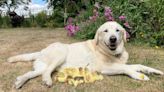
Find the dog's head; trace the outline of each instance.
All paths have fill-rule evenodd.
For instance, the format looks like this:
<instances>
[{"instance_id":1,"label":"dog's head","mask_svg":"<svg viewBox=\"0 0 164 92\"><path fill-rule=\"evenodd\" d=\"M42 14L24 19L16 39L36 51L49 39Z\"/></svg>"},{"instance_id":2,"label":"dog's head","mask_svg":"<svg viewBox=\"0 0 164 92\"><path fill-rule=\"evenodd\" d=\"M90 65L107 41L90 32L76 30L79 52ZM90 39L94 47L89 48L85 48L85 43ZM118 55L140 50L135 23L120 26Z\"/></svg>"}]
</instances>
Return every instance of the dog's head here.
<instances>
[{"instance_id":1,"label":"dog's head","mask_svg":"<svg viewBox=\"0 0 164 92\"><path fill-rule=\"evenodd\" d=\"M100 26L97 31L95 37L96 43L98 46L98 44L103 46L103 47L107 48L112 52L116 52L117 54L116 50L118 51L120 49L120 45L122 48L124 44L122 43L126 42L126 32L124 28L119 24L117 22L111 21L113 22L107 22Z\"/></svg>"}]
</instances>

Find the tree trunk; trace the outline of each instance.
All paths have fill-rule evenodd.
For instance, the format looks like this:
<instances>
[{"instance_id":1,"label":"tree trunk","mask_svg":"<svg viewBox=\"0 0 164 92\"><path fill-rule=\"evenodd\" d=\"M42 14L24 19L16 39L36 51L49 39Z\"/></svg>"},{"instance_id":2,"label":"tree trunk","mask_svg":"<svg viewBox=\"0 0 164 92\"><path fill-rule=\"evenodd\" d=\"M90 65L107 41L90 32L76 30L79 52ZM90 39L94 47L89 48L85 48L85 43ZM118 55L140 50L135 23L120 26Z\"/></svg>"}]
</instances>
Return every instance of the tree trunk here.
<instances>
[{"instance_id":1,"label":"tree trunk","mask_svg":"<svg viewBox=\"0 0 164 92\"><path fill-rule=\"evenodd\" d=\"M67 5L66 7L67 3L66 5L66 0L64 0L64 25L66 25L67 13Z\"/></svg>"}]
</instances>

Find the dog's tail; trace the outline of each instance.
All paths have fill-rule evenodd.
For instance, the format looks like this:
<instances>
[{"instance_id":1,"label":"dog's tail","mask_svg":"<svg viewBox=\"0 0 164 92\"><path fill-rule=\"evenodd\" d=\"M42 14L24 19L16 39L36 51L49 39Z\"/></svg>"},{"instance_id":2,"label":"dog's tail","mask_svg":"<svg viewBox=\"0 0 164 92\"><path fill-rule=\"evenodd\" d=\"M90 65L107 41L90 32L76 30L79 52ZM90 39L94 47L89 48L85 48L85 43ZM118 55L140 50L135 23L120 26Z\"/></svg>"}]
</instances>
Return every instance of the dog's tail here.
<instances>
[{"instance_id":1,"label":"dog's tail","mask_svg":"<svg viewBox=\"0 0 164 92\"><path fill-rule=\"evenodd\" d=\"M40 52L36 52L34 53L24 54L11 57L8 59L8 62L12 62L23 61L29 61L36 60L40 54Z\"/></svg>"}]
</instances>

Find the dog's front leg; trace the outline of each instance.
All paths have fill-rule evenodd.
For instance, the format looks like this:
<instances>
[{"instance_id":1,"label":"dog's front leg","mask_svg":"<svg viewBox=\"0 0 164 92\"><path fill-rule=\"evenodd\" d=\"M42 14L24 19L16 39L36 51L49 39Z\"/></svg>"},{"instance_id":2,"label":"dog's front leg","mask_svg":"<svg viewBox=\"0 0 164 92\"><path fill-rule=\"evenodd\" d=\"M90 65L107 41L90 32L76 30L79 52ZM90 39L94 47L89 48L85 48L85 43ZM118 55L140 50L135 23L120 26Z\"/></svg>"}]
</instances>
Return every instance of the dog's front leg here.
<instances>
[{"instance_id":1,"label":"dog's front leg","mask_svg":"<svg viewBox=\"0 0 164 92\"><path fill-rule=\"evenodd\" d=\"M106 65L102 66L102 68L101 73L104 74L110 75L123 74L127 75L134 79L141 80L149 80L149 78L145 75L142 73L140 73L136 71L132 68L131 67L130 65L122 64L113 64L111 65Z\"/></svg>"},{"instance_id":2,"label":"dog's front leg","mask_svg":"<svg viewBox=\"0 0 164 92\"><path fill-rule=\"evenodd\" d=\"M134 65L129 65L130 68L136 71L146 73L148 74L153 73L163 75L164 73L162 71L149 67L139 64L132 64Z\"/></svg>"}]
</instances>

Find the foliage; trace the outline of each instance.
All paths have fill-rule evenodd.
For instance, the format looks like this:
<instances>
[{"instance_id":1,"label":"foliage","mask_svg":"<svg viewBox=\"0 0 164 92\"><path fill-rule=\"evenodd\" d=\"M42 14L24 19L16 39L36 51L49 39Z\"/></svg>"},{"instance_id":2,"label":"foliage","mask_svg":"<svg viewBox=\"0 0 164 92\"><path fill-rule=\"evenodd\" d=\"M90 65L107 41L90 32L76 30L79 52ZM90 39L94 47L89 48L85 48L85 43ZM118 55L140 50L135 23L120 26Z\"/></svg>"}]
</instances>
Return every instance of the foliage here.
<instances>
[{"instance_id":1,"label":"foliage","mask_svg":"<svg viewBox=\"0 0 164 92\"><path fill-rule=\"evenodd\" d=\"M37 27L33 24L35 24L33 20L32 22L32 17L24 19L23 24L20 26L25 27Z\"/></svg>"},{"instance_id":2,"label":"foliage","mask_svg":"<svg viewBox=\"0 0 164 92\"><path fill-rule=\"evenodd\" d=\"M68 32L68 36L73 36L80 30L79 27L78 25L77 27L77 25L73 23L73 19L71 17L69 18L68 19L66 27L65 25L65 30L69 31Z\"/></svg>"},{"instance_id":3,"label":"foliage","mask_svg":"<svg viewBox=\"0 0 164 92\"><path fill-rule=\"evenodd\" d=\"M75 38L80 39L90 39L94 38L96 32L99 26L103 24L105 21L104 19L99 18L95 21L97 22L86 23L88 24L82 24L79 32L77 32L77 35L76 33Z\"/></svg>"},{"instance_id":4,"label":"foliage","mask_svg":"<svg viewBox=\"0 0 164 92\"><path fill-rule=\"evenodd\" d=\"M39 13L35 16L34 15L30 15L30 17L28 18L24 18L24 20L22 24L21 23L21 27L52 27L50 28L57 27L63 27L63 18L59 17L60 18L56 18L56 17L61 15L57 13L54 13L50 16L46 15L46 14L45 12L41 12ZM0 16L0 28L10 28L11 26L11 21L9 16L5 16L5 17Z\"/></svg>"},{"instance_id":5,"label":"foliage","mask_svg":"<svg viewBox=\"0 0 164 92\"><path fill-rule=\"evenodd\" d=\"M47 16L46 13L42 12L38 14L37 15L35 18L37 23L39 27L45 27L45 24L47 20Z\"/></svg>"},{"instance_id":6,"label":"foliage","mask_svg":"<svg viewBox=\"0 0 164 92\"><path fill-rule=\"evenodd\" d=\"M129 41L139 44L143 44L144 43L151 46L159 46L164 47L164 0L48 0L46 1L51 1L49 6L53 6L53 14L49 16L48 16L43 12L40 13L35 16L29 16L31 17L25 19L24 24L23 22L22 27L61 27L65 26L67 18L69 17L73 17L75 21L74 25L80 26L80 29L75 36L80 39L90 39L94 37L95 32L100 25L104 23L108 18L110 20L111 15L114 19L120 23L119 17L119 16L123 16L120 18L124 18L124 15L126 19L127 19L131 29L127 29L131 36L131 40ZM98 16L92 12L96 8L92 5L96 2L94 1L99 2L104 6L109 6L112 10L112 14L106 16L106 19L104 16L104 7L100 7L98 11L97 10L99 18L94 16ZM10 18L7 16L4 17L0 16L0 27L3 28L11 27L10 22ZM11 6L16 7L22 0L12 0L12 2L13 2ZM6 5L8 5L4 2L8 0L1 0L0 3L1 8L2 6ZM127 24L126 24L122 23L122 25L129 25ZM95 21L91 21L88 19L91 19Z\"/></svg>"},{"instance_id":7,"label":"foliage","mask_svg":"<svg viewBox=\"0 0 164 92\"><path fill-rule=\"evenodd\" d=\"M164 5L163 7L164 1L162 0L155 0L157 1L151 0L110 0L103 3L103 4L110 7L113 11L114 17L117 18L121 15L126 15L127 18L132 28L130 31L131 31L131 41L138 43L138 42L143 43L145 43L152 46L164 46L164 31L164 21L163 23L164 18L163 13L164 15ZM82 28L81 30L85 30L83 33L82 31L75 36L78 38L85 38L83 39L93 38L93 36L89 34L94 34L95 30L100 24L96 22L99 22L99 20L95 22L97 23L91 23L91 24L87 26ZM86 14L87 12L89 16L87 17L89 18L90 11L86 11ZM98 12L102 13L101 11ZM85 16L83 15L82 15L80 16Z\"/></svg>"},{"instance_id":8,"label":"foliage","mask_svg":"<svg viewBox=\"0 0 164 92\"><path fill-rule=\"evenodd\" d=\"M11 10L12 8L13 10L13 11L17 8L19 8L17 7L21 4L26 4L26 5L32 0L1 0L0 3L0 7L7 7L8 10L6 11L10 12Z\"/></svg>"},{"instance_id":9,"label":"foliage","mask_svg":"<svg viewBox=\"0 0 164 92\"><path fill-rule=\"evenodd\" d=\"M77 16L82 9L86 9L88 5L89 2L89 4L93 2L95 0L86 0L88 1L82 0L50 0L50 4L50 6L52 6L54 10L55 11L59 13L61 14L59 15L63 16L60 18L63 18L64 26L66 24L66 20L68 17L69 16L73 17ZM46 0L48 1L49 1L49 0Z\"/></svg>"},{"instance_id":10,"label":"foliage","mask_svg":"<svg viewBox=\"0 0 164 92\"><path fill-rule=\"evenodd\" d=\"M10 20L11 19L7 16L2 17L4 16L0 16L0 27L2 28L6 28L11 27Z\"/></svg>"},{"instance_id":11,"label":"foliage","mask_svg":"<svg viewBox=\"0 0 164 92\"><path fill-rule=\"evenodd\" d=\"M52 15L51 17L50 15L50 20L53 24L53 27L63 27L64 26L64 22L63 24L64 20L63 16L61 12L56 12L60 10L54 10L53 14Z\"/></svg>"}]
</instances>

